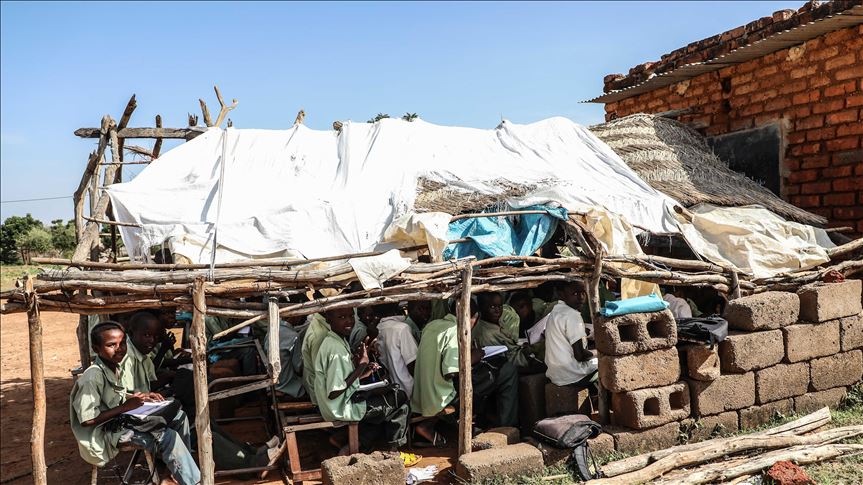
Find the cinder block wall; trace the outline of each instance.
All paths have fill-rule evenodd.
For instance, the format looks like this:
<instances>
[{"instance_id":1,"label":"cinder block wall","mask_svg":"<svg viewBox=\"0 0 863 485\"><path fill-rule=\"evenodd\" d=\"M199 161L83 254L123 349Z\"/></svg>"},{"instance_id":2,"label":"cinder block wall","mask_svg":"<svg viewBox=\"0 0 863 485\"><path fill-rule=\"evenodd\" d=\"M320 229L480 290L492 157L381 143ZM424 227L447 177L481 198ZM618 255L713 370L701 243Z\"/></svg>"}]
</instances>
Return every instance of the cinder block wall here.
<instances>
[{"instance_id":1,"label":"cinder block wall","mask_svg":"<svg viewBox=\"0 0 863 485\"><path fill-rule=\"evenodd\" d=\"M832 226L850 226L863 235L863 120L860 115L863 104L863 25L832 32L794 47L622 100L606 104L606 121L636 113L656 113L685 108L697 108L698 113L681 116L679 120L691 123L707 136L715 136L779 122L782 127L786 147L781 172L781 196L795 205L828 218ZM614 76L607 76L607 90L614 81Z\"/></svg>"},{"instance_id":2,"label":"cinder block wall","mask_svg":"<svg viewBox=\"0 0 863 485\"><path fill-rule=\"evenodd\" d=\"M675 333L668 330L669 312L629 315L601 322L595 327L600 359L600 381L611 391L612 425L606 427L619 451L645 451L672 446L686 433L692 442L708 438L716 432L752 428L770 421L777 414L807 413L825 406L835 407L845 395L848 387L861 382L863 370L863 284L859 279L838 283L819 283L802 287L797 293L767 292L731 301L726 312L730 329L729 338L713 348L678 341Z\"/></svg>"}]
</instances>

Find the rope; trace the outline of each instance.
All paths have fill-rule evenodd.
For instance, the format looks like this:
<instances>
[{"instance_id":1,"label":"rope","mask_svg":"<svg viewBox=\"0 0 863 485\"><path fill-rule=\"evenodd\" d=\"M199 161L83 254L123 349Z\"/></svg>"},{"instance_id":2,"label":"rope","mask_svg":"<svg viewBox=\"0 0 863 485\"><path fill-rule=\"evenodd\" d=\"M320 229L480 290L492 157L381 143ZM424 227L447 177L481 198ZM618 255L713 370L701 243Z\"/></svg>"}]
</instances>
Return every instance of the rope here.
<instances>
[{"instance_id":1,"label":"rope","mask_svg":"<svg viewBox=\"0 0 863 485\"><path fill-rule=\"evenodd\" d=\"M216 256L218 229L221 213L223 191L224 177L226 162L228 128L223 131L222 138L222 155L220 161L220 171L218 183L218 187L217 210L216 219L213 231L213 242L212 246L210 267L207 273L207 281L214 281L214 272L216 261Z\"/></svg>"}]
</instances>

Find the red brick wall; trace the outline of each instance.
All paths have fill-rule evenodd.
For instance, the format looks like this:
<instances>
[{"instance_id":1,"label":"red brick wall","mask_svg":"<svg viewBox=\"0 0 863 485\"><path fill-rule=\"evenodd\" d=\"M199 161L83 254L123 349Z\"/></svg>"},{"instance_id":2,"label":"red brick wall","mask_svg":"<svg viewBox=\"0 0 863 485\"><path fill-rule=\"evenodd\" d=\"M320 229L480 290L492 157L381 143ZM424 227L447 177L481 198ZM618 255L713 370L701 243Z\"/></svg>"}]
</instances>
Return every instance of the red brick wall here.
<instances>
[{"instance_id":1,"label":"red brick wall","mask_svg":"<svg viewBox=\"0 0 863 485\"><path fill-rule=\"evenodd\" d=\"M623 100L606 104L606 120L641 112L652 113L693 107L697 112L679 117L681 121L689 122L708 137L781 121L786 148L781 169L781 190L783 198L800 207L828 218L831 226L852 226L859 236L863 232L863 113L863 25L832 32L801 45Z\"/></svg>"}]
</instances>

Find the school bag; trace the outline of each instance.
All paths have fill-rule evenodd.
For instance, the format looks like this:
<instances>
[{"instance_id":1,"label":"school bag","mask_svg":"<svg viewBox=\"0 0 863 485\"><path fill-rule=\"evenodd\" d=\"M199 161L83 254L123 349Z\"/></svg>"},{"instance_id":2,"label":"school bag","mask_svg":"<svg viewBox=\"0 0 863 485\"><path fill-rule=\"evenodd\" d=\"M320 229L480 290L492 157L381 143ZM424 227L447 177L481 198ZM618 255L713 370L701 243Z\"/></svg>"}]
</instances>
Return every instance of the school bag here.
<instances>
[{"instance_id":1,"label":"school bag","mask_svg":"<svg viewBox=\"0 0 863 485\"><path fill-rule=\"evenodd\" d=\"M572 449L572 453L567 463L571 473L583 480L589 480L601 477L601 472L590 452L587 440L598 436L602 430L601 426L585 415L575 414L570 415L544 419L536 423L533 430L535 436L548 444L559 448ZM594 464L591 471L590 464Z\"/></svg>"},{"instance_id":2,"label":"school bag","mask_svg":"<svg viewBox=\"0 0 863 485\"><path fill-rule=\"evenodd\" d=\"M144 433L148 433L165 429L176 417L181 408L181 404L179 400L173 399L166 399L166 404L160 407L149 414L143 416L124 413L110 421L111 429L115 430L126 429Z\"/></svg>"},{"instance_id":3,"label":"school bag","mask_svg":"<svg viewBox=\"0 0 863 485\"><path fill-rule=\"evenodd\" d=\"M701 342L711 346L724 340L728 335L728 322L717 314L704 317L684 318L677 320L677 328L678 338L683 340Z\"/></svg>"}]
</instances>

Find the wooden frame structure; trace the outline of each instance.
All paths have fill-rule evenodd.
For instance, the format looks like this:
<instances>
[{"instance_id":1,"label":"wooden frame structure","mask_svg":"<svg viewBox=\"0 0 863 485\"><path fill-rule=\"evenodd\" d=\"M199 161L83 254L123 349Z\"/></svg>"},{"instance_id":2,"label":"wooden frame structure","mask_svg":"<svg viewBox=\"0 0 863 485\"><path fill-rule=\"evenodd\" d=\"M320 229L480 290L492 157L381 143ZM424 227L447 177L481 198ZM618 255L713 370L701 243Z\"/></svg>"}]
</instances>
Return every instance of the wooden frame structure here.
<instances>
[{"instance_id":1,"label":"wooden frame structure","mask_svg":"<svg viewBox=\"0 0 863 485\"><path fill-rule=\"evenodd\" d=\"M33 258L35 263L61 265L67 269L47 269L35 278L26 278L23 287L1 293L6 302L1 313L27 312L30 329L31 375L35 402L32 435L34 483L45 484L44 440L45 396L42 363L40 309L81 314L81 321L77 332L82 366L90 365L86 315L116 313L155 308L176 308L192 310L191 340L196 396L196 426L203 485L212 485L214 477L208 402L220 396L208 392L204 319L207 314L244 320L214 337L219 337L266 318L270 329L277 329L279 318L307 315L337 308L353 308L406 301L456 298L458 302L458 332L460 372L469 376L470 327L469 300L473 293L533 288L549 281L585 280L591 314L600 319L599 287L601 278L626 278L670 285L711 286L733 298L770 289L788 290L821 279L829 270L849 275L863 272L863 238L831 250L832 265L759 280L742 275L731 268L707 262L640 255L609 256L578 214L572 213L563 224L574 257L505 256L481 260L467 258L438 263L413 262L409 268L389 280L384 288L371 290L349 290L356 277L346 259L382 253L351 254L307 260L254 260L214 264L177 264L118 262L116 234L109 198L100 188L121 180L122 165L158 159L163 139L169 138L190 140L204 131L200 127L163 128L158 115L155 128L130 128L128 124L137 103L133 94L118 123L106 114L99 128L81 128L74 133L81 137L99 139L74 196L75 218L78 245L71 259ZM471 452L472 380L460 379L459 454ZM304 303L279 305L275 297L307 292L326 287L338 294ZM279 376L278 352L269 352L268 375L240 387L260 389ZM217 87L215 91L222 109L214 124L202 99L203 118L208 126L219 126L237 102L225 106ZM452 219L515 216L539 211L514 211L494 213L459 214ZM99 252L101 225L111 226L111 252ZM125 144L133 138L155 139L152 150ZM608 420L608 404L605 391L600 390L600 420ZM147 155L150 160L125 162L124 151ZM277 331L270 334L269 347L278 346ZM84 216L84 200L89 200L90 215ZM111 162L104 161L110 146Z\"/></svg>"}]
</instances>

